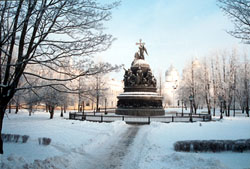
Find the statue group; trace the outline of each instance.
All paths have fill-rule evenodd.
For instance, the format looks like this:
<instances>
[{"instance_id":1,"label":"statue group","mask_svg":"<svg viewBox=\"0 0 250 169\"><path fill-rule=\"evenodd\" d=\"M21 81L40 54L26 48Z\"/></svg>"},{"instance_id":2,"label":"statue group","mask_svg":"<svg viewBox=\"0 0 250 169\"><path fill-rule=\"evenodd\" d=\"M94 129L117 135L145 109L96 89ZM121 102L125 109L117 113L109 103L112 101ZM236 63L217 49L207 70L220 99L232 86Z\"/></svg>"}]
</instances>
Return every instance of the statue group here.
<instances>
[{"instance_id":1,"label":"statue group","mask_svg":"<svg viewBox=\"0 0 250 169\"><path fill-rule=\"evenodd\" d=\"M124 86L127 87L141 86L142 87L156 87L156 80L152 73L151 69L149 69L145 72L142 71L141 67L138 67L138 69L134 71L131 71L131 69L125 70L124 79Z\"/></svg>"}]
</instances>

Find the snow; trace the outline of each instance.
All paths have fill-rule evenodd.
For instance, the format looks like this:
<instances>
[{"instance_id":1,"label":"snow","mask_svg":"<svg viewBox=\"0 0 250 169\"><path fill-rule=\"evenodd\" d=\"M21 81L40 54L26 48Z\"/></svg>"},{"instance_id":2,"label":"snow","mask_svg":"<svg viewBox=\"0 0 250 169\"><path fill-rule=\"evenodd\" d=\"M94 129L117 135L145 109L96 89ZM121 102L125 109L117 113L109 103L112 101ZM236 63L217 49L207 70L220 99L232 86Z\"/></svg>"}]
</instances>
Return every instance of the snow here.
<instances>
[{"instance_id":1,"label":"snow","mask_svg":"<svg viewBox=\"0 0 250 169\"><path fill-rule=\"evenodd\" d=\"M244 118L235 118L225 118L220 122L208 122L186 123L171 123L167 124L163 123L152 123L148 126L144 126L139 133L144 141L143 150L144 152L141 153L139 167L137 168L155 168L152 166L159 166L156 168L226 168L230 168L234 169L241 168L246 168L250 167L250 152L240 153L225 152L217 153L180 153L174 152L173 148L173 144L177 141L184 140L193 140L230 139L241 139L250 138L250 131L249 133L250 125L250 119ZM136 149L141 142L135 142L132 148ZM138 134L138 138L140 137ZM132 159L134 158L130 157Z\"/></svg>"},{"instance_id":2,"label":"snow","mask_svg":"<svg viewBox=\"0 0 250 169\"><path fill-rule=\"evenodd\" d=\"M250 118L244 117L225 117L220 121L205 122L185 123L180 122L176 123L165 123L153 122L149 125L128 125L121 121L109 123L100 123L84 121L69 120L59 117L60 113L56 112L54 119L49 120L49 114L42 111L38 112L29 117L27 111L23 110L17 114L10 114L4 118L3 133L10 134L29 135L30 137L26 143L4 143L4 155L0 155L0 168L7 169L34 168L38 169L53 168L63 169L70 168L75 169L108 168L137 169L152 169L156 168L167 169L184 169L188 168L197 169L245 169L250 168L250 152L237 153L235 152L205 153L193 153L175 152L172 145L177 141L185 140L238 139L250 139ZM38 144L38 138L45 137L52 139L50 145L46 146ZM66 118L69 114L64 114ZM175 111L181 111L179 108Z\"/></svg>"}]
</instances>

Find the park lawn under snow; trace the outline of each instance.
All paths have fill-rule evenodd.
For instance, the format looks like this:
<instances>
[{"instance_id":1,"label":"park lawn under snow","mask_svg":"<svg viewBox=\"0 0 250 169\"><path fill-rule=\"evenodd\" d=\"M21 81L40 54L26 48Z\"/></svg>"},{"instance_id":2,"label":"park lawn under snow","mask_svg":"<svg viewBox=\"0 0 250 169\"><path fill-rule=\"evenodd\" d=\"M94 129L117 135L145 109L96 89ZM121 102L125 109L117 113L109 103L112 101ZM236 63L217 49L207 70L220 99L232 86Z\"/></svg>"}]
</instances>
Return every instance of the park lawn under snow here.
<instances>
[{"instance_id":1,"label":"park lawn under snow","mask_svg":"<svg viewBox=\"0 0 250 169\"><path fill-rule=\"evenodd\" d=\"M234 169L243 169L250 168L250 152L241 153L231 152L209 153L189 153L175 152L173 149L173 145L176 141L185 140L198 140L229 139L245 139L250 138L250 118L234 118L224 118L224 120L215 122L206 122L184 123L171 123L167 124L161 123L150 123L152 125L144 126L137 137L142 139L138 142L135 142L133 149L136 149L141 143L142 140L144 148L141 151L140 161L138 165L138 168L148 169L155 168L170 169L174 168L177 169L183 169L187 168L198 169L208 169L206 168L215 169L229 168ZM130 156L127 160L135 158L136 157ZM135 150L131 152L135 152Z\"/></svg>"},{"instance_id":2,"label":"park lawn under snow","mask_svg":"<svg viewBox=\"0 0 250 169\"><path fill-rule=\"evenodd\" d=\"M180 169L193 168L191 169L208 168L212 169L217 168L245 169L250 168L250 152L238 153L232 152L210 153L186 153L174 152L173 145L176 141L185 140L200 140L223 139L246 139L250 138L250 118L242 117L235 117L225 118L221 121L211 122L179 123L151 123L150 125L136 126L128 125L121 121L117 121L112 123L98 123L83 121L66 120L66 119L59 117L59 113L55 113L55 119L49 120L49 114L44 112L35 112L30 118L27 111L23 111L18 114L9 114L4 120L3 133L12 134L29 135L30 137L26 143L4 143L4 155L0 156L0 165L3 169L32 168L57 168L61 169L72 168L80 169L99 168L105 168L105 166L113 166L113 168L139 169L156 169L160 168L165 169L175 168ZM47 137L53 139L49 146L38 145L38 137ZM134 138L122 138L127 137L126 133L137 128L138 131ZM124 150L118 151L119 160L115 152L120 148L126 148L129 150ZM118 146L121 141L128 141L125 146ZM109 155L113 159L108 158Z\"/></svg>"},{"instance_id":3,"label":"park lawn under snow","mask_svg":"<svg viewBox=\"0 0 250 169\"><path fill-rule=\"evenodd\" d=\"M4 154L1 158L5 168L17 168L26 164L34 162L34 160L46 160L51 166L55 166L58 168L67 168L80 167L74 162L78 163L76 158L86 158L85 155L86 151L96 151L108 142L112 140L112 137L121 132L127 127L123 122L105 123L98 123L83 121L77 121L69 120L59 117L59 113L55 114L54 120L49 119L49 114L44 112L37 112L33 115L28 117L28 112L23 112L16 115L14 114L9 114L4 120L3 133L12 134L29 135L30 137L25 144L17 143L19 144L11 143L4 143ZM47 146L39 145L38 140L39 137L44 137L51 138L52 140L51 144ZM39 168L40 163L33 166L29 166L29 168ZM39 161L43 166L43 162Z\"/></svg>"}]
</instances>

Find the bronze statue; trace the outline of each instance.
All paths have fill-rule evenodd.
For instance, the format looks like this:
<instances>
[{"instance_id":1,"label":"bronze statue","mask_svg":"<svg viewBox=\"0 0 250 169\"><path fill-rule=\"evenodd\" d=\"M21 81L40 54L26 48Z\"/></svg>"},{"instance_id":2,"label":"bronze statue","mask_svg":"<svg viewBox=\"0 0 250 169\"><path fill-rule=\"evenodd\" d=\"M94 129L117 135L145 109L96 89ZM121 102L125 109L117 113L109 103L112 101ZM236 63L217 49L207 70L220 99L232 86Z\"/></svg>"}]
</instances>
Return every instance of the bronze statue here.
<instances>
[{"instance_id":1,"label":"bronze statue","mask_svg":"<svg viewBox=\"0 0 250 169\"><path fill-rule=\"evenodd\" d=\"M143 61L145 57L144 56L144 51L148 56L147 50L144 45L145 45L145 43L140 41L142 41L140 38L139 43L136 43L136 45L139 45L139 51L135 53L135 59L143 59Z\"/></svg>"},{"instance_id":2,"label":"bronze statue","mask_svg":"<svg viewBox=\"0 0 250 169\"><path fill-rule=\"evenodd\" d=\"M165 112L162 106L162 97L157 94L156 80L152 72L148 63L144 59L144 51L148 56L147 50L144 42L143 44L141 40L135 45L139 45L139 51L136 52L134 56L134 60L131 65L130 69L125 69L124 80L124 93L121 93L118 97L117 108L115 113L121 115L144 116L153 116L164 115Z\"/></svg>"}]
</instances>

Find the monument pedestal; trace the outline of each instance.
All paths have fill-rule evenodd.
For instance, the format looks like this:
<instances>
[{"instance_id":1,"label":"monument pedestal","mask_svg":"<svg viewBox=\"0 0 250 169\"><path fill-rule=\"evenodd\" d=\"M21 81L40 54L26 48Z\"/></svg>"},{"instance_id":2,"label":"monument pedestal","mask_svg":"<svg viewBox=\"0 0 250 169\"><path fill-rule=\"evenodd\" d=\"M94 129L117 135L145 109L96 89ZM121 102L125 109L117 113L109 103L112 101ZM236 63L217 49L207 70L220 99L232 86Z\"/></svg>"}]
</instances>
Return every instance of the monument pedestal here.
<instances>
[{"instance_id":1,"label":"monument pedestal","mask_svg":"<svg viewBox=\"0 0 250 169\"><path fill-rule=\"evenodd\" d=\"M155 92L124 92L118 96L119 101L118 102L118 107L116 110L116 114L123 115L142 116L153 116L164 115L165 113L163 108L162 107L162 97L160 96Z\"/></svg>"}]
</instances>

